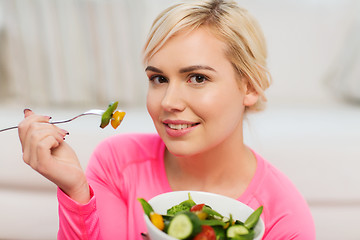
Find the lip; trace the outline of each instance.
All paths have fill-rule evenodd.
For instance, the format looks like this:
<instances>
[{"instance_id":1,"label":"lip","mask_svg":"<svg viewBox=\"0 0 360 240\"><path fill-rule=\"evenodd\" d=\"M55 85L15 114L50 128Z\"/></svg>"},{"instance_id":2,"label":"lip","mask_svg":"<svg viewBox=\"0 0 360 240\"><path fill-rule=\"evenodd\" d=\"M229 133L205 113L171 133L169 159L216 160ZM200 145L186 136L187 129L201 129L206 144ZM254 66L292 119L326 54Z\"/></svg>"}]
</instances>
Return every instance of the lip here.
<instances>
[{"instance_id":1,"label":"lip","mask_svg":"<svg viewBox=\"0 0 360 240\"><path fill-rule=\"evenodd\" d=\"M161 122L164 124L166 132L170 137L181 137L193 131L199 124L198 122L194 122L181 120L165 120ZM193 126L181 129L174 129L169 127L169 124L173 124L177 125L184 124L189 125L193 125Z\"/></svg>"}]
</instances>

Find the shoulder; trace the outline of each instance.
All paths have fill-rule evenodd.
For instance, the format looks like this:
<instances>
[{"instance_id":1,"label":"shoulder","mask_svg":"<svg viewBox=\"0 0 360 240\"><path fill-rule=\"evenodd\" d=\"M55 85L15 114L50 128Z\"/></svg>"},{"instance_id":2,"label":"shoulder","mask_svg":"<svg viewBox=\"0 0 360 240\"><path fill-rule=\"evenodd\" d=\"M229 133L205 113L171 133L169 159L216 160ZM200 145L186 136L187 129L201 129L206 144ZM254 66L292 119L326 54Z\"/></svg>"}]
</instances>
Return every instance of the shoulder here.
<instances>
[{"instance_id":1,"label":"shoulder","mask_svg":"<svg viewBox=\"0 0 360 240\"><path fill-rule=\"evenodd\" d=\"M151 161L155 159L159 159L163 153L164 145L160 137L156 134L118 134L110 137L102 141L95 149L89 161L87 171L97 169L96 171L108 169L111 171L116 171L121 172L126 166L141 164L147 161Z\"/></svg>"},{"instance_id":2,"label":"shoulder","mask_svg":"<svg viewBox=\"0 0 360 240\"><path fill-rule=\"evenodd\" d=\"M258 187L254 193L255 204L264 205L264 212L263 217L267 228L264 239L315 239L315 231L313 219L307 202L290 179L281 171L260 156L256 154L260 168L258 173L257 180Z\"/></svg>"},{"instance_id":3,"label":"shoulder","mask_svg":"<svg viewBox=\"0 0 360 240\"><path fill-rule=\"evenodd\" d=\"M140 144L151 145L155 142L160 142L161 140L160 136L158 134L152 133L125 133L123 134L119 134L111 136L102 141L100 144L114 145L115 144L116 145L120 143L125 144L131 144L129 145L140 143Z\"/></svg>"},{"instance_id":4,"label":"shoulder","mask_svg":"<svg viewBox=\"0 0 360 240\"><path fill-rule=\"evenodd\" d=\"M254 176L248 188L249 192L247 197L256 197L260 201L272 202L287 201L291 195L296 199L302 198L302 197L295 185L292 182L285 174L265 159L260 155L254 152L255 156L257 160L257 168Z\"/></svg>"},{"instance_id":5,"label":"shoulder","mask_svg":"<svg viewBox=\"0 0 360 240\"><path fill-rule=\"evenodd\" d=\"M139 134L141 133L133 134L120 134L112 136L102 141L95 149L94 154L101 154L99 155L109 154L113 155L113 157L121 155L131 156L133 157L140 156L144 155L150 157L155 154L156 154L159 149L163 144L161 138L156 134Z\"/></svg>"}]
</instances>

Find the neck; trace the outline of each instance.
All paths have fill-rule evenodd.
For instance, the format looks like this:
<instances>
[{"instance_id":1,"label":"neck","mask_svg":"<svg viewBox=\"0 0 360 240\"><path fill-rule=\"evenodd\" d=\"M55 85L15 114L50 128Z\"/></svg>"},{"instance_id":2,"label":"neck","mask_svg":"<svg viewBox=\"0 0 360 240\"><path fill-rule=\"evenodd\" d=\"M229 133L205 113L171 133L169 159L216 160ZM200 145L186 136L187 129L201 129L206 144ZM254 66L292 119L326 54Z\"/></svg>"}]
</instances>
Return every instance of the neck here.
<instances>
[{"instance_id":1,"label":"neck","mask_svg":"<svg viewBox=\"0 0 360 240\"><path fill-rule=\"evenodd\" d=\"M212 192L237 198L242 194L250 182L255 172L256 166L256 160L253 154L243 143L242 137L229 142L229 140L210 150L194 156L175 156L166 150L165 157L165 165L170 184L173 190L195 190Z\"/></svg>"}]
</instances>

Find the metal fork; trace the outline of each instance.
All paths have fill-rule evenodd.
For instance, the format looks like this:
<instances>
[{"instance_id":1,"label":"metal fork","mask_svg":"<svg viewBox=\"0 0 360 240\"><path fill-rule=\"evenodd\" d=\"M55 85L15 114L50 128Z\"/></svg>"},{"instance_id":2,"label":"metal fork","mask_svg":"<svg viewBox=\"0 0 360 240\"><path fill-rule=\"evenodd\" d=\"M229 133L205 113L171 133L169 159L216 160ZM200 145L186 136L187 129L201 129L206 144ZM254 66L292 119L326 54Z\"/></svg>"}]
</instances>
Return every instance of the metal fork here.
<instances>
[{"instance_id":1,"label":"metal fork","mask_svg":"<svg viewBox=\"0 0 360 240\"><path fill-rule=\"evenodd\" d=\"M102 116L105 111L106 110L92 109L88 111L87 111L72 118L64 120L49 122L51 124L57 124L66 123L74 120L82 116L91 115L97 115ZM18 126L12 126L14 127L4 128L6 129L1 129L0 132L3 132L9 130L18 128Z\"/></svg>"}]
</instances>

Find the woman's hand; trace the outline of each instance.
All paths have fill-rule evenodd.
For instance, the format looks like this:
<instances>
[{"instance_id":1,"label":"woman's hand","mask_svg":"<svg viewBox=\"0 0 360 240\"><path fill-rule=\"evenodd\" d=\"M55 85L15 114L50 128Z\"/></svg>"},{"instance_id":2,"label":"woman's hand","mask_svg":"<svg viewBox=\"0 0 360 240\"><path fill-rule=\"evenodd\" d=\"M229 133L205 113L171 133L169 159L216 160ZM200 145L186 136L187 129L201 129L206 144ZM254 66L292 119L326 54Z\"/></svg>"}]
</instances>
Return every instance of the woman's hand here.
<instances>
[{"instance_id":1,"label":"woman's hand","mask_svg":"<svg viewBox=\"0 0 360 240\"><path fill-rule=\"evenodd\" d=\"M68 135L68 132L54 125L49 123L50 118L46 116L35 115L30 109L24 110L25 118L19 125L19 137L22 145L23 157L24 162L31 166L35 170L54 183L72 199L80 203L87 203L90 198L90 193L88 184L84 173L76 155L72 148L68 144L64 142L65 136Z\"/></svg>"}]
</instances>

